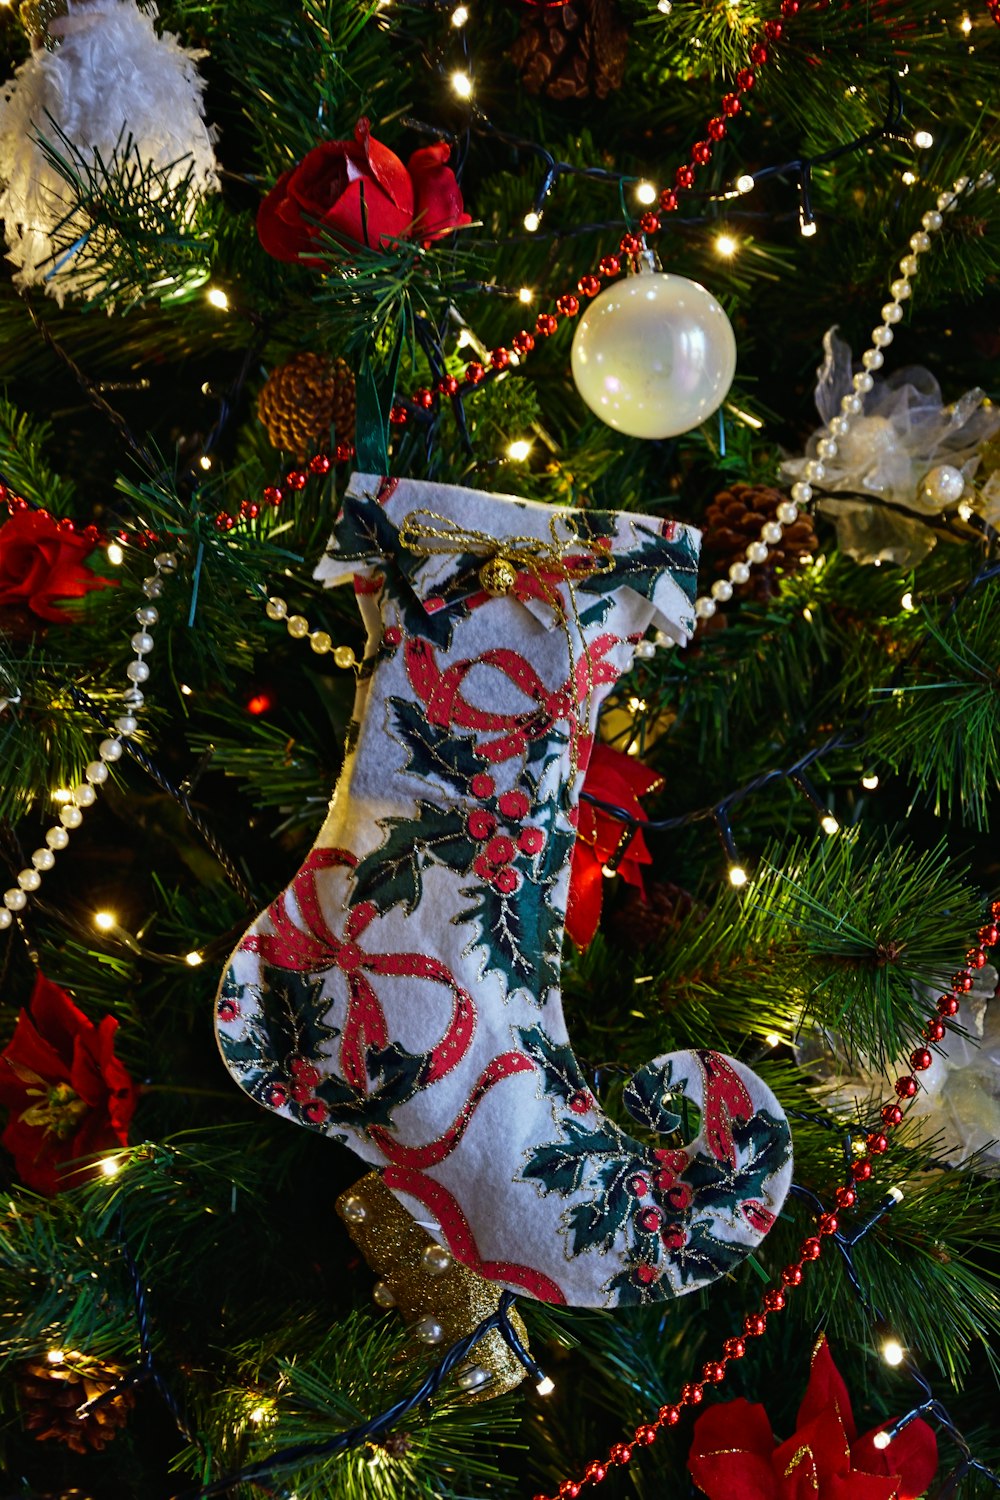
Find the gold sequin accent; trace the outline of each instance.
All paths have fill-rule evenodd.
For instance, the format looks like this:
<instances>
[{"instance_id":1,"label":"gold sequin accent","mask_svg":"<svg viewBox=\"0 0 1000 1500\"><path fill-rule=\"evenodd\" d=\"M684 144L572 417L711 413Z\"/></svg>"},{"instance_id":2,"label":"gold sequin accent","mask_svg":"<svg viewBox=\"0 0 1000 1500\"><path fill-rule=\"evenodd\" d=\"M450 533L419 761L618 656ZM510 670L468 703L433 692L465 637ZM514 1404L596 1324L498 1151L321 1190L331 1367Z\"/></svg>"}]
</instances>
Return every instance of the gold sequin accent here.
<instances>
[{"instance_id":1,"label":"gold sequin accent","mask_svg":"<svg viewBox=\"0 0 1000 1500\"><path fill-rule=\"evenodd\" d=\"M421 1265L423 1252L436 1242L410 1216L385 1185L377 1172L367 1175L337 1198L338 1213L346 1199L360 1200L367 1211L361 1222L347 1222L346 1228L378 1279L392 1291L397 1308L408 1325L432 1317L441 1324L445 1335L437 1347L442 1355L451 1345L471 1333L482 1320L496 1312L503 1289L455 1260L446 1270L432 1274ZM467 1363L489 1371L492 1378L484 1387L465 1393L469 1401L487 1400L514 1389L526 1377L526 1371L495 1329L473 1347ZM517 1311L508 1315L518 1337L527 1351L527 1331Z\"/></svg>"}]
</instances>

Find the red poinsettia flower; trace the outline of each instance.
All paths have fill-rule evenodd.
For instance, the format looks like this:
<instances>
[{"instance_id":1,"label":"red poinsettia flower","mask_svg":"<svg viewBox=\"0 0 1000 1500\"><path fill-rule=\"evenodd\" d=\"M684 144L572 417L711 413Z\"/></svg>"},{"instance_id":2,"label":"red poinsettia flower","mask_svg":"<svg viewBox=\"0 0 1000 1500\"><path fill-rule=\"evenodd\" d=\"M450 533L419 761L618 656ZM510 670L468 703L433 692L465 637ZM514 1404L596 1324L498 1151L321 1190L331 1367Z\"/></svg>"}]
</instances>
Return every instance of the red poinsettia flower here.
<instances>
[{"instance_id":1,"label":"red poinsettia flower","mask_svg":"<svg viewBox=\"0 0 1000 1500\"><path fill-rule=\"evenodd\" d=\"M594 937L600 917L603 895L603 868L617 848L627 825L581 798L577 839L571 865L565 930L579 947L586 947ZM584 791L640 819L647 817L637 799L662 786L662 778L635 759L602 743L595 743L583 784ZM642 866L651 863L652 859L641 833L637 830L617 871L627 883L643 889Z\"/></svg>"},{"instance_id":2,"label":"red poinsettia flower","mask_svg":"<svg viewBox=\"0 0 1000 1500\"><path fill-rule=\"evenodd\" d=\"M65 529L48 512L23 510L14 513L0 528L0 605L26 604L36 615L53 622L66 622L68 617L52 603L55 598L80 598L92 590L115 586L116 581L102 578L85 566L85 560L95 549L98 533L91 527L82 533Z\"/></svg>"},{"instance_id":3,"label":"red poinsettia flower","mask_svg":"<svg viewBox=\"0 0 1000 1500\"><path fill-rule=\"evenodd\" d=\"M325 141L310 150L296 167L283 174L259 207L257 222L258 238L267 253L280 260L322 265L322 260L308 254L320 245L325 234L340 240L378 248L382 243L416 238L425 244L456 227L470 223L454 173L447 163L451 147L441 141L413 152L406 167L394 153L371 136L369 121L363 117L356 125L354 141Z\"/></svg>"},{"instance_id":4,"label":"red poinsettia flower","mask_svg":"<svg viewBox=\"0 0 1000 1500\"><path fill-rule=\"evenodd\" d=\"M847 1388L836 1368L824 1336L814 1351L809 1383L798 1416L797 1431L785 1442L778 1445L763 1407L740 1398L709 1408L696 1421L688 1466L697 1486L713 1500L914 1500L926 1491L937 1469L937 1440L931 1427L920 1418L912 1420L884 1449L874 1447L874 1438L888 1423L858 1438Z\"/></svg>"},{"instance_id":5,"label":"red poinsettia flower","mask_svg":"<svg viewBox=\"0 0 1000 1500\"><path fill-rule=\"evenodd\" d=\"M62 1166L78 1158L127 1144L128 1127L136 1107L137 1091L130 1076L114 1054L114 1038L119 1023L108 1015L96 1026L80 1011L66 992L39 973L27 1012L22 1009L11 1040L0 1056L0 1102L10 1113L0 1141L13 1155L17 1173L27 1186L50 1197L59 1191Z\"/></svg>"}]
</instances>

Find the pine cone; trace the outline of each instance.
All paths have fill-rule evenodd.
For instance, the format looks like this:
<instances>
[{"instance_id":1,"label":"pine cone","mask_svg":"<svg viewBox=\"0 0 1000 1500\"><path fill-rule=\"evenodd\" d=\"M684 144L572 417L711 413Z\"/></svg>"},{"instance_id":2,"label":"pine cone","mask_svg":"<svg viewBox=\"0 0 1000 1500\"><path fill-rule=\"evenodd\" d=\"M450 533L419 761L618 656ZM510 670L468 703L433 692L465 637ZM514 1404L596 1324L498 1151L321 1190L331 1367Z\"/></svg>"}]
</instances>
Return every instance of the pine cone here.
<instances>
[{"instance_id":1,"label":"pine cone","mask_svg":"<svg viewBox=\"0 0 1000 1500\"><path fill-rule=\"evenodd\" d=\"M23 1426L39 1441L57 1441L79 1454L102 1450L125 1424L135 1399L131 1389L124 1391L80 1417L76 1414L79 1407L110 1390L125 1373L124 1367L73 1353L56 1360L38 1358L26 1361L17 1374Z\"/></svg>"},{"instance_id":2,"label":"pine cone","mask_svg":"<svg viewBox=\"0 0 1000 1500\"><path fill-rule=\"evenodd\" d=\"M703 521L702 554L712 578L725 577L732 563L743 558L748 543L759 539L763 523L776 520L778 505L788 499L783 492L770 486L736 483L718 493L707 509ZM803 557L814 553L818 545L811 519L801 512L798 519L784 530L781 541L770 549L767 562L753 566L748 583L734 586L733 598L766 601L778 593L780 574L797 569Z\"/></svg>"},{"instance_id":3,"label":"pine cone","mask_svg":"<svg viewBox=\"0 0 1000 1500\"><path fill-rule=\"evenodd\" d=\"M562 5L537 7L523 20L521 33L511 48L512 60L520 70L525 88L531 93L545 92L553 100L584 100L594 94L599 100L621 87L625 67L628 31L613 0L573 0Z\"/></svg>"},{"instance_id":4,"label":"pine cone","mask_svg":"<svg viewBox=\"0 0 1000 1500\"><path fill-rule=\"evenodd\" d=\"M353 438L355 419L355 381L353 373L343 359L331 360L324 355L306 352L297 355L286 364L273 370L262 388L258 400L258 416L267 428L269 440L274 447L288 453L301 462L328 443L330 428L334 426L337 442L348 442Z\"/></svg>"},{"instance_id":5,"label":"pine cone","mask_svg":"<svg viewBox=\"0 0 1000 1500\"><path fill-rule=\"evenodd\" d=\"M693 898L686 890L671 882L646 879L645 896L636 888L628 888L615 908L604 920L603 926L614 942L624 948L643 948L659 942L669 935L692 910Z\"/></svg>"}]
</instances>

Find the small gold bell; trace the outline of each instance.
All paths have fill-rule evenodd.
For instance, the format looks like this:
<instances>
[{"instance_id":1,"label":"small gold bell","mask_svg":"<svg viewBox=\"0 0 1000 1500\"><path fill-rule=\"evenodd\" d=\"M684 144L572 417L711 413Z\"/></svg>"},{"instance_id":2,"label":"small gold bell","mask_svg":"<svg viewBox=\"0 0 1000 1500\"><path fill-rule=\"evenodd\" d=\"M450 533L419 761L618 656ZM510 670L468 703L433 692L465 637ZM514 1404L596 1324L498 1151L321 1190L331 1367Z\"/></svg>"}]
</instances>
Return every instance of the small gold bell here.
<instances>
[{"instance_id":1,"label":"small gold bell","mask_svg":"<svg viewBox=\"0 0 1000 1500\"><path fill-rule=\"evenodd\" d=\"M484 590L492 596L498 597L509 594L515 585L517 577L517 570L508 560L500 555L489 559L480 567L478 576Z\"/></svg>"}]
</instances>

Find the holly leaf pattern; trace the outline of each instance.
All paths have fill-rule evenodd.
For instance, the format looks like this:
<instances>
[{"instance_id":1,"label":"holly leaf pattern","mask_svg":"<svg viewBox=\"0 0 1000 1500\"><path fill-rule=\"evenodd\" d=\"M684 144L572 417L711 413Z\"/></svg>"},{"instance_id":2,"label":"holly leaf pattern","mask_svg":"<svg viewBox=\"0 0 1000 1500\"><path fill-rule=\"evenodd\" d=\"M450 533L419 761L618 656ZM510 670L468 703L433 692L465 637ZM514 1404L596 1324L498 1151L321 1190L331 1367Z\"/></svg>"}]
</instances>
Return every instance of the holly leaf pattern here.
<instances>
[{"instance_id":1,"label":"holly leaf pattern","mask_svg":"<svg viewBox=\"0 0 1000 1500\"><path fill-rule=\"evenodd\" d=\"M392 817L379 822L387 836L382 845L359 862L353 875L353 898L355 902L371 900L381 913L403 903L408 915L413 915L423 895L422 869L428 858L435 858L460 873L467 871L478 848L452 813L421 800L418 804L418 819Z\"/></svg>"},{"instance_id":2,"label":"holly leaf pattern","mask_svg":"<svg viewBox=\"0 0 1000 1500\"><path fill-rule=\"evenodd\" d=\"M542 1078L545 1092L553 1097L555 1101L566 1103L574 1095L584 1091L589 1092L587 1081L570 1046L562 1043L557 1043L539 1026L516 1028L523 1049L538 1065Z\"/></svg>"},{"instance_id":3,"label":"holly leaf pattern","mask_svg":"<svg viewBox=\"0 0 1000 1500\"><path fill-rule=\"evenodd\" d=\"M526 1156L526 1162L521 1175L538 1183L544 1193L557 1192L565 1197L589 1185L586 1179L593 1166L593 1156L621 1155L622 1139L610 1121L605 1121L595 1128L571 1116L562 1121L562 1138L556 1142L533 1148Z\"/></svg>"},{"instance_id":4,"label":"holly leaf pattern","mask_svg":"<svg viewBox=\"0 0 1000 1500\"><path fill-rule=\"evenodd\" d=\"M700 1152L691 1158L682 1178L694 1191L696 1204L703 1209L731 1209L735 1204L764 1196L767 1181L786 1162L791 1146L788 1124L760 1110L749 1121L733 1123L735 1166Z\"/></svg>"},{"instance_id":5,"label":"holly leaf pattern","mask_svg":"<svg viewBox=\"0 0 1000 1500\"><path fill-rule=\"evenodd\" d=\"M390 701L391 727L408 752L407 771L426 780L435 780L460 793L467 794L471 778L484 769L485 761L476 754L472 739L457 735L452 728L429 723L422 705L393 697Z\"/></svg>"},{"instance_id":6,"label":"holly leaf pattern","mask_svg":"<svg viewBox=\"0 0 1000 1500\"><path fill-rule=\"evenodd\" d=\"M623 1104L635 1120L657 1134L670 1134L682 1126L682 1116L674 1110L671 1096L677 1088L672 1082L672 1064L669 1060L662 1066L650 1063L633 1075L623 1092Z\"/></svg>"}]
</instances>

